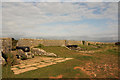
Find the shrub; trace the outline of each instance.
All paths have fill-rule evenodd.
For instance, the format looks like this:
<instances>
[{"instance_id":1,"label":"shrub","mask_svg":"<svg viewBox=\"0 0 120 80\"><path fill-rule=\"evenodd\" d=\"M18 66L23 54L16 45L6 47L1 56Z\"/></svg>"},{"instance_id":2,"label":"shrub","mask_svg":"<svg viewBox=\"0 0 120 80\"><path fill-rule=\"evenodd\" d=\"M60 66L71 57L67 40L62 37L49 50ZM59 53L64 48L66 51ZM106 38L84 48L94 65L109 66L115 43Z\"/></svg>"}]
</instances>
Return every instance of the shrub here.
<instances>
[{"instance_id":1,"label":"shrub","mask_svg":"<svg viewBox=\"0 0 120 80\"><path fill-rule=\"evenodd\" d=\"M85 45L85 41L82 41L83 45Z\"/></svg>"},{"instance_id":2,"label":"shrub","mask_svg":"<svg viewBox=\"0 0 120 80\"><path fill-rule=\"evenodd\" d=\"M97 42L96 45L99 45Z\"/></svg>"},{"instance_id":3,"label":"shrub","mask_svg":"<svg viewBox=\"0 0 120 80\"><path fill-rule=\"evenodd\" d=\"M45 46L41 44L40 44L34 48L40 48Z\"/></svg>"},{"instance_id":4,"label":"shrub","mask_svg":"<svg viewBox=\"0 0 120 80\"><path fill-rule=\"evenodd\" d=\"M7 63L7 55L2 52L2 56L5 60Z\"/></svg>"},{"instance_id":5,"label":"shrub","mask_svg":"<svg viewBox=\"0 0 120 80\"><path fill-rule=\"evenodd\" d=\"M119 45L120 47L120 42L116 42L115 45Z\"/></svg>"},{"instance_id":6,"label":"shrub","mask_svg":"<svg viewBox=\"0 0 120 80\"><path fill-rule=\"evenodd\" d=\"M89 42L88 45L91 45Z\"/></svg>"},{"instance_id":7,"label":"shrub","mask_svg":"<svg viewBox=\"0 0 120 80\"><path fill-rule=\"evenodd\" d=\"M7 53L5 54L7 58L7 60L6 60L8 65L14 65L19 63L16 57L16 56L11 53Z\"/></svg>"},{"instance_id":8,"label":"shrub","mask_svg":"<svg viewBox=\"0 0 120 80\"><path fill-rule=\"evenodd\" d=\"M16 45L18 41L17 39L16 41L13 37L12 39L12 50L16 50Z\"/></svg>"},{"instance_id":9,"label":"shrub","mask_svg":"<svg viewBox=\"0 0 120 80\"><path fill-rule=\"evenodd\" d=\"M27 58L27 56L25 55L21 55L21 60L26 60Z\"/></svg>"}]
</instances>

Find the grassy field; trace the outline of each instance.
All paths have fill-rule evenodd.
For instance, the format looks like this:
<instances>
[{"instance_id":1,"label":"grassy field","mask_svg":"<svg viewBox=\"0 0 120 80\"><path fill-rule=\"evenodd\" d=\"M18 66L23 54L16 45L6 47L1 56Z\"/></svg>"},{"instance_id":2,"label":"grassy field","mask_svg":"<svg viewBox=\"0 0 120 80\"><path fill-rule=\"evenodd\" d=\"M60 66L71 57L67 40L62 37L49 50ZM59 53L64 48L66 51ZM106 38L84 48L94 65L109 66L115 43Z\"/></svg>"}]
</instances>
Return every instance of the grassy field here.
<instances>
[{"instance_id":1,"label":"grassy field","mask_svg":"<svg viewBox=\"0 0 120 80\"><path fill-rule=\"evenodd\" d=\"M74 58L74 59L53 65L46 67L31 71L26 72L21 74L15 75L13 73L10 69L10 66L4 66L2 72L3 72L2 75L3 78L50 78L51 76L56 77L60 75L62 75L62 78L87 78L96 77L103 78L101 77L108 78L117 78L118 76L118 72L117 68L118 64L118 48L117 46L109 45L105 45L100 48L98 48L99 51L91 54L81 53L78 52L74 50L68 50L68 49L64 47L52 46L46 47L44 46L40 47L48 52L52 52L58 55L58 57L65 57ZM86 68L82 70L80 69L79 68L80 67L84 68ZM105 63L107 66L107 68L104 67ZM88 50L95 50L89 48ZM79 67L76 70L75 67ZM86 71L89 69L90 69L90 71ZM104 70L108 69L107 70L107 71ZM87 46L86 48L88 48ZM93 74L94 72L94 76Z\"/></svg>"}]
</instances>

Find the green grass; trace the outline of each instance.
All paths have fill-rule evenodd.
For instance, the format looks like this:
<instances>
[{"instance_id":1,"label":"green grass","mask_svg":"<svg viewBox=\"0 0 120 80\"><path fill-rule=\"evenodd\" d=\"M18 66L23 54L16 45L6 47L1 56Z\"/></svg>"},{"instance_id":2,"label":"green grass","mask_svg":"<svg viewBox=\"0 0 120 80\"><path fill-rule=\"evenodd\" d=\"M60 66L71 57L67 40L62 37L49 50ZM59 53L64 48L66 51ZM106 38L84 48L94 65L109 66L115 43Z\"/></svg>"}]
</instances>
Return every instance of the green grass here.
<instances>
[{"instance_id":1,"label":"green grass","mask_svg":"<svg viewBox=\"0 0 120 80\"><path fill-rule=\"evenodd\" d=\"M99 54L112 55L117 55L118 56L119 55L120 57L120 51L117 49L111 48L113 49L108 49L104 51L96 52Z\"/></svg>"},{"instance_id":2,"label":"green grass","mask_svg":"<svg viewBox=\"0 0 120 80\"><path fill-rule=\"evenodd\" d=\"M89 60L95 58L91 56L77 56L76 59L83 60Z\"/></svg>"},{"instance_id":3,"label":"green grass","mask_svg":"<svg viewBox=\"0 0 120 80\"><path fill-rule=\"evenodd\" d=\"M8 65L4 66L2 68L2 78L10 78L14 76L13 72L10 70L10 66Z\"/></svg>"},{"instance_id":4,"label":"green grass","mask_svg":"<svg viewBox=\"0 0 120 80\"><path fill-rule=\"evenodd\" d=\"M102 58L91 56L84 56L76 53L79 53L73 50L68 50L68 49L64 47L54 46L42 46L41 48L48 52L51 52L56 54L60 57L67 58L65 57L69 57L74 58L74 59L59 63L57 63L57 64L46 67L45 67L31 71L30 71L16 75L15 76L11 70L10 71L10 66L5 66L1 69L3 69L3 78L49 78L51 76L55 77L59 75L63 75L63 78L75 78L75 76L76 78L76 74L80 74L81 75L77 75L77 77L83 78L84 76L84 78L89 77L88 75L79 69L74 70L74 67L78 66L83 65L87 62L92 61L96 62L96 61L101 59ZM98 52L100 53L99 56L102 52L102 54L117 54L116 50L114 48L112 49L107 49L109 50ZM86 48L87 47L83 46L84 47ZM88 49L91 50L91 48ZM96 54L98 54L97 52Z\"/></svg>"},{"instance_id":5,"label":"green grass","mask_svg":"<svg viewBox=\"0 0 120 80\"><path fill-rule=\"evenodd\" d=\"M37 46L34 47L36 48L40 48L45 46L41 44L40 44Z\"/></svg>"},{"instance_id":6,"label":"green grass","mask_svg":"<svg viewBox=\"0 0 120 80\"><path fill-rule=\"evenodd\" d=\"M87 50L88 51L93 50L97 50L99 48L94 48L96 47L92 45L86 46L88 45L80 45L78 46L84 50L84 51Z\"/></svg>"},{"instance_id":7,"label":"green grass","mask_svg":"<svg viewBox=\"0 0 120 80\"><path fill-rule=\"evenodd\" d=\"M81 64L79 60L73 59L75 60L70 60L65 62L59 63L55 65L52 65L48 67L44 67L36 70L26 72L18 75L14 75L12 71L10 70L10 66L3 67L3 78L11 78L9 77L14 78L49 78L50 76L54 76L63 75L63 78L74 78L75 77L77 73L82 74L78 76L81 77L88 77L88 75L87 75L83 72L79 70L74 70L73 68L80 65Z\"/></svg>"},{"instance_id":8,"label":"green grass","mask_svg":"<svg viewBox=\"0 0 120 80\"><path fill-rule=\"evenodd\" d=\"M81 77L88 77L88 75L87 75L83 72L79 70L74 70L73 68L77 66L81 66L79 65L84 63L80 62L80 60L88 60L92 59L92 57L88 57L82 56L78 54L76 54L77 52L70 50L69 50L64 47L54 47L48 46L50 47L41 47L48 52L52 52L56 54L60 57L71 57L75 59L67 61L60 63L58 63L54 65L52 65L48 67L41 68L33 71L29 71L18 75L14 75L12 71L10 70L10 66L4 67L3 68L4 73L3 71L3 77L10 77L15 78L13 77L17 78L21 78L19 77L25 78L29 77L30 78L37 78L35 77L40 78L38 77L42 78L46 78L50 76L57 76L61 74L65 76L62 77L67 78L73 78L75 77L77 73L82 74L78 76Z\"/></svg>"},{"instance_id":9,"label":"green grass","mask_svg":"<svg viewBox=\"0 0 120 80\"><path fill-rule=\"evenodd\" d=\"M89 44L91 45L86 46L88 45L79 45L79 47L80 47L84 50L90 51L91 50L105 49L107 47L112 47L116 45L112 44L98 44L100 45L96 44L97 45ZM94 48L97 47L99 48Z\"/></svg>"},{"instance_id":10,"label":"green grass","mask_svg":"<svg viewBox=\"0 0 120 80\"><path fill-rule=\"evenodd\" d=\"M56 46L58 47L54 46L46 46L41 48L48 52L51 52L56 54L60 57L72 57L76 54L74 53L78 53L76 51L72 50L68 50L67 48L63 47Z\"/></svg>"}]
</instances>

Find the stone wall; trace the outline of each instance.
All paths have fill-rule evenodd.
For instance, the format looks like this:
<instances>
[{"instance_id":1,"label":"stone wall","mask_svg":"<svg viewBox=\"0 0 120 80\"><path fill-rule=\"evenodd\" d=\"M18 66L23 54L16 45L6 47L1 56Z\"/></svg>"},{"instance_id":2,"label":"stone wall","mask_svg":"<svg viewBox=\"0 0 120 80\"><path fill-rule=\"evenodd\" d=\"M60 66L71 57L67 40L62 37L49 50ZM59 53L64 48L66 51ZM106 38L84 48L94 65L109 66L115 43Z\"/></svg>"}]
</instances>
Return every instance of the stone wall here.
<instances>
[{"instance_id":1,"label":"stone wall","mask_svg":"<svg viewBox=\"0 0 120 80\"><path fill-rule=\"evenodd\" d=\"M9 53L12 49L12 38L0 38L0 51L2 51L4 53Z\"/></svg>"},{"instance_id":2,"label":"stone wall","mask_svg":"<svg viewBox=\"0 0 120 80\"><path fill-rule=\"evenodd\" d=\"M19 39L17 45L18 46L29 46L27 47L38 46L39 44L43 44L43 40L39 39Z\"/></svg>"},{"instance_id":3,"label":"stone wall","mask_svg":"<svg viewBox=\"0 0 120 80\"><path fill-rule=\"evenodd\" d=\"M65 46L65 40L43 40L43 45L46 46Z\"/></svg>"},{"instance_id":4,"label":"stone wall","mask_svg":"<svg viewBox=\"0 0 120 80\"><path fill-rule=\"evenodd\" d=\"M35 39L27 39L21 38L23 39L19 39L17 45L18 46L27 46L31 47L38 46L40 44L44 45L45 46L59 46L72 45L78 45L82 44L82 41L66 40L49 40Z\"/></svg>"},{"instance_id":5,"label":"stone wall","mask_svg":"<svg viewBox=\"0 0 120 80\"><path fill-rule=\"evenodd\" d=\"M87 41L86 43L88 44L89 43L94 45L99 44L115 44L115 42L97 42Z\"/></svg>"},{"instance_id":6,"label":"stone wall","mask_svg":"<svg viewBox=\"0 0 120 80\"><path fill-rule=\"evenodd\" d=\"M17 45L18 46L26 46L30 47L39 46L37 45L41 44L45 46L59 46L72 45L83 45L83 42L82 41L68 40L50 40L36 39L26 39L22 38L24 39L19 39ZM110 44L110 43L96 42L89 41L85 41L84 44L84 45L88 45L88 43L96 45L97 44ZM113 44L114 44L114 43L113 42Z\"/></svg>"},{"instance_id":7,"label":"stone wall","mask_svg":"<svg viewBox=\"0 0 120 80\"><path fill-rule=\"evenodd\" d=\"M72 40L67 40L67 44L70 45L83 45L82 41L78 41Z\"/></svg>"},{"instance_id":8,"label":"stone wall","mask_svg":"<svg viewBox=\"0 0 120 80\"><path fill-rule=\"evenodd\" d=\"M45 46L65 46L65 40L49 40L35 39L22 39L18 40L17 46L28 46L30 47L35 46L39 46L37 45L41 44Z\"/></svg>"}]
</instances>

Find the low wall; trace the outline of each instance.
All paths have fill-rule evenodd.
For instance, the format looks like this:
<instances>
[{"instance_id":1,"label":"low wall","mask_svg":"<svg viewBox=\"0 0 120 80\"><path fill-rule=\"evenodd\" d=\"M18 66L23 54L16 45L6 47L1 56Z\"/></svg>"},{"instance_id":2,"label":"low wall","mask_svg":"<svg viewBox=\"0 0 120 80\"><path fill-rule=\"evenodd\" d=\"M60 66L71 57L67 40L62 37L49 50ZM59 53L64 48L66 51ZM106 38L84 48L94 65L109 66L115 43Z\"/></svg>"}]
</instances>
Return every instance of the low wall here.
<instances>
[{"instance_id":1,"label":"low wall","mask_svg":"<svg viewBox=\"0 0 120 80\"><path fill-rule=\"evenodd\" d=\"M17 46L28 46L30 47L35 46L39 46L37 45L41 44L45 46L65 46L65 40L49 40L35 39L22 39L18 40Z\"/></svg>"},{"instance_id":2,"label":"low wall","mask_svg":"<svg viewBox=\"0 0 120 80\"><path fill-rule=\"evenodd\" d=\"M72 45L78 45L82 44L82 41L78 41L66 40L49 40L35 39L21 39L19 40L18 41L17 46L30 46L28 47L37 46L40 44L41 44L45 46L59 46Z\"/></svg>"},{"instance_id":3,"label":"low wall","mask_svg":"<svg viewBox=\"0 0 120 80\"><path fill-rule=\"evenodd\" d=\"M65 40L43 40L43 43L41 43L45 46L65 46Z\"/></svg>"},{"instance_id":4,"label":"low wall","mask_svg":"<svg viewBox=\"0 0 120 80\"><path fill-rule=\"evenodd\" d=\"M21 39L19 40L18 41L17 46L26 46L30 47L34 46L38 46L39 44L43 44L43 40L37 39Z\"/></svg>"},{"instance_id":5,"label":"low wall","mask_svg":"<svg viewBox=\"0 0 120 80\"><path fill-rule=\"evenodd\" d=\"M83 45L83 41L67 40L50 40L36 39L26 39L22 38L24 39L19 39L17 45L18 46L26 46L30 47L39 46L37 45L41 44L45 46L59 46L72 45ZM88 43L96 45L97 44L108 44L110 43L96 42L86 41L85 40L84 45L88 45ZM113 42L113 44L114 44L114 43Z\"/></svg>"},{"instance_id":6,"label":"low wall","mask_svg":"<svg viewBox=\"0 0 120 80\"><path fill-rule=\"evenodd\" d=\"M97 42L87 41L87 45L88 43L96 45L97 44L115 44L115 42Z\"/></svg>"},{"instance_id":7,"label":"low wall","mask_svg":"<svg viewBox=\"0 0 120 80\"><path fill-rule=\"evenodd\" d=\"M67 40L67 44L70 45L82 45L83 44L82 41L78 41L72 40Z\"/></svg>"}]
</instances>

